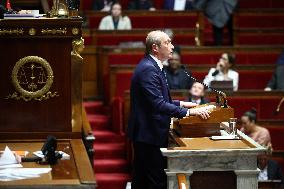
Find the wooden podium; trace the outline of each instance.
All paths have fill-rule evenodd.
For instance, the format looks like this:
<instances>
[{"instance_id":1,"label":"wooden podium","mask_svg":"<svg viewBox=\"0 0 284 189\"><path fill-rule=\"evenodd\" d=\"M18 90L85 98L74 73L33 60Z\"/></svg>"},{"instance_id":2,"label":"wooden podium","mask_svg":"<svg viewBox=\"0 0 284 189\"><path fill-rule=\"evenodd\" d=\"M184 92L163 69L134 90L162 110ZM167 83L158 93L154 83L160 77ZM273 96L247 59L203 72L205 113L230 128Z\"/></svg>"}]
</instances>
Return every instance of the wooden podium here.
<instances>
[{"instance_id":1,"label":"wooden podium","mask_svg":"<svg viewBox=\"0 0 284 189\"><path fill-rule=\"evenodd\" d=\"M82 76L81 69L83 61L80 55L83 45L83 41L81 37L81 29L82 19L39 18L34 18L30 19L4 19L0 20L0 73L1 77L0 84L0 131L1 149L8 144L12 150L27 150L31 153L35 150L39 150L48 135L54 135L58 140L58 149L68 149L68 153L72 156L70 160L60 160L58 164L53 167L50 176L37 179L32 179L6 183L0 182L0 186L5 185L12 188L29 186L31 188L40 188L44 187L51 188L62 188L72 186L76 188L95 188L96 184L93 171L81 138L82 124L82 97L81 90ZM26 166L40 166L35 164L23 163ZM64 174L64 171L73 175L72 176ZM68 148L62 148L63 145Z\"/></svg>"},{"instance_id":2,"label":"wooden podium","mask_svg":"<svg viewBox=\"0 0 284 189\"><path fill-rule=\"evenodd\" d=\"M161 148L162 154L167 157L168 167L166 171L168 178L168 189L176 189L181 185L180 181L184 179L183 183L193 189L219 188L226 189L257 189L258 184L257 179L258 172L257 169L257 155L266 151L267 150L255 142L250 138L238 130L237 135L238 139L215 140L211 135L224 136L230 136L225 130L220 130L220 122L227 120L234 116L232 108L227 108L217 107L210 115L212 116L207 120L203 120L198 117L188 117L176 121L171 132L171 147L167 148ZM217 123L219 127L215 127Z\"/></svg>"}]
</instances>

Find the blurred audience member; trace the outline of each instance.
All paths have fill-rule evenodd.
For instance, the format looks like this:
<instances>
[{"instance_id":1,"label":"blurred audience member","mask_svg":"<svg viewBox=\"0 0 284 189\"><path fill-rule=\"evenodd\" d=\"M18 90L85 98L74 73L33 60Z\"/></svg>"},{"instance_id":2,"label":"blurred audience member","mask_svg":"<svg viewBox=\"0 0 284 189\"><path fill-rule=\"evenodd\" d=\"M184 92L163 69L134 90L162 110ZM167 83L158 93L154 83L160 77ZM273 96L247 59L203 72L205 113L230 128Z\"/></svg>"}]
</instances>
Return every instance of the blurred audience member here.
<instances>
[{"instance_id":1,"label":"blurred audience member","mask_svg":"<svg viewBox=\"0 0 284 189\"><path fill-rule=\"evenodd\" d=\"M185 74L184 70L181 66L180 56L179 53L175 52L173 52L173 54L172 58L168 60L169 65L166 69L166 76L169 88L172 89L188 89L191 87L192 83L191 79Z\"/></svg>"},{"instance_id":2,"label":"blurred audience member","mask_svg":"<svg viewBox=\"0 0 284 189\"><path fill-rule=\"evenodd\" d=\"M265 91L278 90L284 90L284 51L283 51L276 63L277 65L275 66L277 66L273 74L271 79L268 83L265 89Z\"/></svg>"},{"instance_id":3,"label":"blurred audience member","mask_svg":"<svg viewBox=\"0 0 284 189\"><path fill-rule=\"evenodd\" d=\"M114 0L94 0L93 3L93 10L102 11L110 11L111 7L111 6L114 2Z\"/></svg>"},{"instance_id":4,"label":"blurred audience member","mask_svg":"<svg viewBox=\"0 0 284 189\"><path fill-rule=\"evenodd\" d=\"M223 44L223 31L226 25L229 33L229 42L231 46L233 42L233 33L232 14L236 6L237 6L238 0L194 0L193 2L193 6L197 9L202 9L204 12L205 16L206 16L213 27L213 34L215 45L219 46Z\"/></svg>"},{"instance_id":5,"label":"blurred audience member","mask_svg":"<svg viewBox=\"0 0 284 189\"><path fill-rule=\"evenodd\" d=\"M119 3L115 3L111 5L111 15L110 15L103 17L99 25L99 30L129 30L132 28L130 19L126 16L122 16L121 6Z\"/></svg>"},{"instance_id":6,"label":"blurred audience member","mask_svg":"<svg viewBox=\"0 0 284 189\"><path fill-rule=\"evenodd\" d=\"M130 0L129 2L128 9L131 10L148 10L152 11L156 10L153 5L153 2L150 0Z\"/></svg>"},{"instance_id":7,"label":"blurred audience member","mask_svg":"<svg viewBox=\"0 0 284 189\"><path fill-rule=\"evenodd\" d=\"M257 164L258 168L260 171L258 176L258 180L260 181L271 180L281 180L281 185L284 186L284 179L283 174L281 168L275 160L269 159L269 155L267 154L262 154L257 157Z\"/></svg>"},{"instance_id":8,"label":"blurred audience member","mask_svg":"<svg viewBox=\"0 0 284 189\"><path fill-rule=\"evenodd\" d=\"M197 104L200 105L205 104L210 102L207 98L203 97L205 96L205 89L204 85L198 82L194 82L190 90L189 91L190 95L188 101L188 102L192 102Z\"/></svg>"},{"instance_id":9,"label":"blurred audience member","mask_svg":"<svg viewBox=\"0 0 284 189\"><path fill-rule=\"evenodd\" d=\"M186 10L190 10L194 9L192 4L194 0L165 0L164 3L164 9L169 10L181 11Z\"/></svg>"},{"instance_id":10,"label":"blurred audience member","mask_svg":"<svg viewBox=\"0 0 284 189\"><path fill-rule=\"evenodd\" d=\"M235 57L233 54L227 53L223 53L216 66L216 68L211 68L209 71L208 75L205 76L204 83L210 86L211 82L211 81L215 80L217 81L232 80L233 82L233 90L236 91L238 90L239 78L239 74L235 71L231 69L234 65L235 61Z\"/></svg>"},{"instance_id":11,"label":"blurred audience member","mask_svg":"<svg viewBox=\"0 0 284 189\"><path fill-rule=\"evenodd\" d=\"M243 116L241 118L241 122L242 126L241 131L243 132L250 137L255 141L261 145L265 147L271 148L271 139L269 131L265 128L257 125L256 122L257 118L256 111L257 110L253 109L252 110L245 112Z\"/></svg>"}]
</instances>

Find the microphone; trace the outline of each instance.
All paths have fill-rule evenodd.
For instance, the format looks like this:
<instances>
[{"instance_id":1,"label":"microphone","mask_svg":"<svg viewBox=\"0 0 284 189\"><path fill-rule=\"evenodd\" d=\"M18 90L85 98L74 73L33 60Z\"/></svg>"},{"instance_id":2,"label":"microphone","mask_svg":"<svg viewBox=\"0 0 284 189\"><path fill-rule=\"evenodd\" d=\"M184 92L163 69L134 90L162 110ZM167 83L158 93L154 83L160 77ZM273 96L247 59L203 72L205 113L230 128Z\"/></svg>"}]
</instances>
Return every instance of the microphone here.
<instances>
[{"instance_id":1,"label":"microphone","mask_svg":"<svg viewBox=\"0 0 284 189\"><path fill-rule=\"evenodd\" d=\"M56 152L57 146L57 141L55 137L50 135L47 138L47 139L41 150L44 156L42 163L46 163L53 165L57 163L57 160L62 158L62 154Z\"/></svg>"},{"instance_id":2,"label":"microphone","mask_svg":"<svg viewBox=\"0 0 284 189\"><path fill-rule=\"evenodd\" d=\"M43 158L35 156L36 157L23 157L21 158L21 162L40 162L44 159Z\"/></svg>"},{"instance_id":3,"label":"microphone","mask_svg":"<svg viewBox=\"0 0 284 189\"><path fill-rule=\"evenodd\" d=\"M227 103L226 94L223 92L219 90L217 90L202 82L190 75L187 71L185 66L183 65L181 65L182 70L183 69L185 74L192 80L196 82L200 83L206 87L206 88L210 89L214 92L217 93L218 96L216 97L217 103L220 103L219 95L220 97L221 95L224 101L223 105L225 109L226 108L228 107Z\"/></svg>"},{"instance_id":4,"label":"microphone","mask_svg":"<svg viewBox=\"0 0 284 189\"><path fill-rule=\"evenodd\" d=\"M55 137L53 136L48 136L46 141L42 147L41 150L44 157L36 157L38 156L30 157L22 157L21 160L23 162L37 162L40 164L48 164L53 165L57 163L57 160L62 158L62 154L56 152L57 145L57 141Z\"/></svg>"},{"instance_id":5,"label":"microphone","mask_svg":"<svg viewBox=\"0 0 284 189\"><path fill-rule=\"evenodd\" d=\"M218 75L220 71L216 69L212 74L213 77L217 75L217 73Z\"/></svg>"}]
</instances>

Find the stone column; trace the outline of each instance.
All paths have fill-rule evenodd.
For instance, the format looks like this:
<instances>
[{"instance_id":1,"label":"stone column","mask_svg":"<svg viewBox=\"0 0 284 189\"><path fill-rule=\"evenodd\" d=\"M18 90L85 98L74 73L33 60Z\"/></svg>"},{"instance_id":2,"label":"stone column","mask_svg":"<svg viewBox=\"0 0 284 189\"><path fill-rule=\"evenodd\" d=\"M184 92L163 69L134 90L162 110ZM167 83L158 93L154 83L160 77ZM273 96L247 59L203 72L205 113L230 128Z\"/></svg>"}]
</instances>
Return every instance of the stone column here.
<instances>
[{"instance_id":1,"label":"stone column","mask_svg":"<svg viewBox=\"0 0 284 189\"><path fill-rule=\"evenodd\" d=\"M178 189L177 174L184 174L186 175L187 183L189 183L188 189L192 188L190 186L190 181L189 177L192 175L193 171L170 171L166 169L165 171L167 175L168 182L167 187L169 189Z\"/></svg>"},{"instance_id":2,"label":"stone column","mask_svg":"<svg viewBox=\"0 0 284 189\"><path fill-rule=\"evenodd\" d=\"M237 189L258 189L258 175L259 171L257 170L236 170L234 171L237 177Z\"/></svg>"}]
</instances>

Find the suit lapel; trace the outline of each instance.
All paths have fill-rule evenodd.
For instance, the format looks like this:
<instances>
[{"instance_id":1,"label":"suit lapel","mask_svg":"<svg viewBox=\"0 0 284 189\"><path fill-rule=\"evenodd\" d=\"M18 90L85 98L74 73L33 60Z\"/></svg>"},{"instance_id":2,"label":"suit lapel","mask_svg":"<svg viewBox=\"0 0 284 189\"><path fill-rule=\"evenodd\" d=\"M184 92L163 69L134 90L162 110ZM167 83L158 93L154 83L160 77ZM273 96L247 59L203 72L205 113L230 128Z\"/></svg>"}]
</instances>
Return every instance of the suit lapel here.
<instances>
[{"instance_id":1,"label":"suit lapel","mask_svg":"<svg viewBox=\"0 0 284 189\"><path fill-rule=\"evenodd\" d=\"M147 55L147 57L153 64L157 70L161 78L163 85L163 87L164 85L167 91L166 92L168 96L168 98L171 103L172 100L171 99L169 87L167 83L166 77L165 75L158 65L158 63L149 55Z\"/></svg>"}]
</instances>

